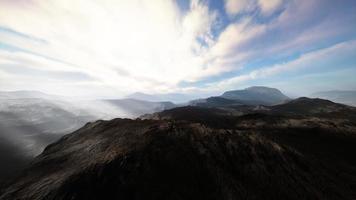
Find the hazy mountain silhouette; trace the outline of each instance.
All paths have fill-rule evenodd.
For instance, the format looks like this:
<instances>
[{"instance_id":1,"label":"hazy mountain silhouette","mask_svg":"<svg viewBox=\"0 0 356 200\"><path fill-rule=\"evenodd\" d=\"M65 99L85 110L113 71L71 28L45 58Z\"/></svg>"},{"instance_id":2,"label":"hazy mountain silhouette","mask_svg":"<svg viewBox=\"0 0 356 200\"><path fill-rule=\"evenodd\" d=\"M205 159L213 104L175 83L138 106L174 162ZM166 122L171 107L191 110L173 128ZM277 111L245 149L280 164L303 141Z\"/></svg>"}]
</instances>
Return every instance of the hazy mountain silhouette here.
<instances>
[{"instance_id":1,"label":"hazy mountain silhouette","mask_svg":"<svg viewBox=\"0 0 356 200\"><path fill-rule=\"evenodd\" d=\"M289 98L276 88L272 88L260 86L253 86L255 87L250 87L243 90L236 90L228 91L222 94L221 97L228 99L243 101L247 103L248 104L254 104L259 105L257 104L268 105L273 105L285 102L285 101L289 100Z\"/></svg>"},{"instance_id":2,"label":"hazy mountain silhouette","mask_svg":"<svg viewBox=\"0 0 356 200\"><path fill-rule=\"evenodd\" d=\"M322 98L324 99L328 99L332 101L349 105L356 106L356 91L337 90L334 90L330 91L323 91L314 93L311 95L309 96Z\"/></svg>"},{"instance_id":3,"label":"hazy mountain silhouette","mask_svg":"<svg viewBox=\"0 0 356 200\"><path fill-rule=\"evenodd\" d=\"M38 91L20 90L22 91L0 91L0 99L28 99L32 98L51 99L55 99L66 98L61 96L48 94Z\"/></svg>"}]
</instances>

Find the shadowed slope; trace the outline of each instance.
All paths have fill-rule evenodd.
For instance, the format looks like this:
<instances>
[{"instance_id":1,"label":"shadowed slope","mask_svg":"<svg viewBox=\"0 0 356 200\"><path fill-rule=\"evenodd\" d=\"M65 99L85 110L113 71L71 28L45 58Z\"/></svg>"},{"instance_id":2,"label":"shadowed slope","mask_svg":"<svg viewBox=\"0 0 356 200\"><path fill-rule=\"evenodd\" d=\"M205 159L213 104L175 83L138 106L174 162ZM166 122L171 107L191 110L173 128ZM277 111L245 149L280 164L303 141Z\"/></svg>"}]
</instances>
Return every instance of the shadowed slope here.
<instances>
[{"instance_id":1,"label":"shadowed slope","mask_svg":"<svg viewBox=\"0 0 356 200\"><path fill-rule=\"evenodd\" d=\"M255 131L212 129L202 125L185 122L177 122L146 120L136 120L116 119L109 121L100 121L89 124L49 146L44 151L15 183L6 190L1 199L111 199L115 198L124 199L254 199L320 199L347 198L350 189L332 175L328 174L328 169L313 159L309 159L296 151L284 145L279 144Z\"/></svg>"}]
</instances>

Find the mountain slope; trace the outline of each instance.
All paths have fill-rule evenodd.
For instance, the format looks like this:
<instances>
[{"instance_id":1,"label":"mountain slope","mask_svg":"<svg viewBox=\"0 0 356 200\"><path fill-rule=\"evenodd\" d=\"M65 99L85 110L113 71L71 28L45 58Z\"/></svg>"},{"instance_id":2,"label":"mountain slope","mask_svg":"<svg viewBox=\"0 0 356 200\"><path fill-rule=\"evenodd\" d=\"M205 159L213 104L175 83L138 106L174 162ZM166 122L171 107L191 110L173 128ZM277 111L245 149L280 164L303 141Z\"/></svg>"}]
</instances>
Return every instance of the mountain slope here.
<instances>
[{"instance_id":1,"label":"mountain slope","mask_svg":"<svg viewBox=\"0 0 356 200\"><path fill-rule=\"evenodd\" d=\"M331 115L327 118L317 118L310 115L312 107L302 110L306 115L285 115L263 112L235 115L228 110L190 106L177 108L146 116L147 120L116 119L109 121L100 121L89 123L74 133L67 135L57 142L47 147L44 152L33 161L31 166L10 186L4 191L0 199L121 199L274 199L354 199L356 195L356 160L353 155L356 150L356 124L347 117L334 119ZM318 102L318 100L298 99L298 106L304 101ZM331 101L325 105L334 105ZM293 101L288 107L295 105ZM354 112L352 107L350 112Z\"/></svg>"},{"instance_id":2,"label":"mountain slope","mask_svg":"<svg viewBox=\"0 0 356 200\"><path fill-rule=\"evenodd\" d=\"M316 98L312 98L300 97L302 98L294 99L287 103L274 106L270 107L270 112L275 114L292 115L297 115L312 116L322 118L334 118L336 119L341 118L345 118L355 122L356 118L356 108L349 106L332 102L328 100Z\"/></svg>"},{"instance_id":3,"label":"mountain slope","mask_svg":"<svg viewBox=\"0 0 356 200\"><path fill-rule=\"evenodd\" d=\"M331 190L332 195L342 195L341 191L336 190L327 184L318 185L328 179L323 177L318 171L310 171L309 166L313 165L296 152L255 134L246 134L242 132L223 130L214 130L193 124L185 124L154 121L135 121L118 119L108 122L98 122L90 124L75 133L65 137L58 142L48 147L33 163L23 178L3 195L0 199L107 199L116 197L126 199L224 199L244 197L248 199L261 198L279 198L298 199L302 197L316 198L329 197L323 194L324 187Z\"/></svg>"},{"instance_id":4,"label":"mountain slope","mask_svg":"<svg viewBox=\"0 0 356 200\"><path fill-rule=\"evenodd\" d=\"M210 98L203 99L193 100L188 103L188 104L192 106L209 107L222 107L226 106L243 105L247 103L238 100L234 100L221 97L208 97Z\"/></svg>"}]
</instances>

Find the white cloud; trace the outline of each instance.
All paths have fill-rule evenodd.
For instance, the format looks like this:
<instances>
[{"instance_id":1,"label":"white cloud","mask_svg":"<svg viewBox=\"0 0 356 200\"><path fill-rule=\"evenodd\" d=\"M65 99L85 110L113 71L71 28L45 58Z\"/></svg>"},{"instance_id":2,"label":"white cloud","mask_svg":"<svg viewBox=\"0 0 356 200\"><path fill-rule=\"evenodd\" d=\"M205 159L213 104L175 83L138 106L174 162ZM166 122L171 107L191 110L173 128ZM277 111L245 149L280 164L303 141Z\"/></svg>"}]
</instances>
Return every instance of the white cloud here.
<instances>
[{"instance_id":1,"label":"white cloud","mask_svg":"<svg viewBox=\"0 0 356 200\"><path fill-rule=\"evenodd\" d=\"M226 12L230 15L235 15L241 12L248 11L252 9L253 9L254 4L254 0L225 0L225 8Z\"/></svg>"},{"instance_id":2,"label":"white cloud","mask_svg":"<svg viewBox=\"0 0 356 200\"><path fill-rule=\"evenodd\" d=\"M249 12L259 9L263 15L268 15L272 13L282 5L283 1L284 0L225 0L225 9L227 13L231 16L233 16L240 13Z\"/></svg>"},{"instance_id":3,"label":"white cloud","mask_svg":"<svg viewBox=\"0 0 356 200\"><path fill-rule=\"evenodd\" d=\"M258 4L260 8L262 13L266 15L269 14L270 14L282 5L283 1L284 0L258 0Z\"/></svg>"},{"instance_id":4,"label":"white cloud","mask_svg":"<svg viewBox=\"0 0 356 200\"><path fill-rule=\"evenodd\" d=\"M219 36L216 40L210 47L207 52L204 56L205 65L208 66L202 73L203 76L211 76L225 72L228 72L233 70L237 70L242 67L244 62L254 54L250 51L243 51L242 49L254 39L262 34L266 32L266 26L262 24L254 24L250 18L246 18L238 22L230 24L221 32Z\"/></svg>"},{"instance_id":5,"label":"white cloud","mask_svg":"<svg viewBox=\"0 0 356 200\"><path fill-rule=\"evenodd\" d=\"M233 23L227 26L225 30L220 34L218 39L216 43L212 48L212 51L211 49L213 55L222 56L232 56L227 54L228 53L232 53L236 52L235 50L254 38L259 35L265 32L266 28L266 26L262 24L256 24L252 23L251 19L247 18L245 18L245 19L237 23Z\"/></svg>"}]
</instances>

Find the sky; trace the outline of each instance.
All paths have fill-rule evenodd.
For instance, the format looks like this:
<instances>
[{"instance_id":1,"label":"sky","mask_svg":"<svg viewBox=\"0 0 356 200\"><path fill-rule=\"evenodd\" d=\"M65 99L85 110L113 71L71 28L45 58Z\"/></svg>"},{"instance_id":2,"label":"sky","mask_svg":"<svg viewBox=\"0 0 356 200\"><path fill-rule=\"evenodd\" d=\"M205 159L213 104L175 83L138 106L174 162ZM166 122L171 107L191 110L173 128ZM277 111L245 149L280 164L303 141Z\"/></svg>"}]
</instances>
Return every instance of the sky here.
<instances>
[{"instance_id":1,"label":"sky","mask_svg":"<svg viewBox=\"0 0 356 200\"><path fill-rule=\"evenodd\" d=\"M167 0L0 0L0 90L36 90L52 94L69 96L106 97L120 97L136 92L155 94L170 93L179 93L195 95L217 95L227 90L240 89L250 86L257 85L276 87L291 96L303 96L317 91L330 90L356 90L356 0Z\"/></svg>"}]
</instances>

